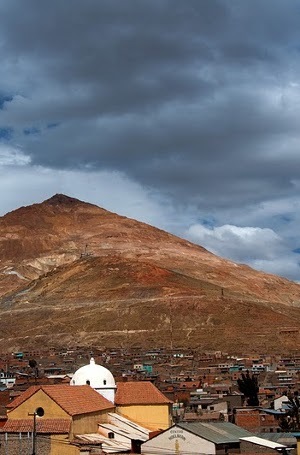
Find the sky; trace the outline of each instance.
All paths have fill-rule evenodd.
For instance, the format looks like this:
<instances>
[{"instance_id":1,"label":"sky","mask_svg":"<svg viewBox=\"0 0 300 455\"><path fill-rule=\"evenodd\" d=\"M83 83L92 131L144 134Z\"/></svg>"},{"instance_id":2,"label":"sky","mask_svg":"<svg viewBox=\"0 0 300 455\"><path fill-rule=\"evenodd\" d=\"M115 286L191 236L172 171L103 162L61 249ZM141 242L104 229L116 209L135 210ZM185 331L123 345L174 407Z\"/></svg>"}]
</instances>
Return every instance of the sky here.
<instances>
[{"instance_id":1,"label":"sky","mask_svg":"<svg viewBox=\"0 0 300 455\"><path fill-rule=\"evenodd\" d=\"M98 205L109 210L156 226L201 245L219 256L300 282L300 150L300 27L300 3L294 0L76 0L70 2L58 0L0 0L0 42L1 50L0 85L0 215L24 205L40 202L57 193L63 193Z\"/></svg>"}]
</instances>

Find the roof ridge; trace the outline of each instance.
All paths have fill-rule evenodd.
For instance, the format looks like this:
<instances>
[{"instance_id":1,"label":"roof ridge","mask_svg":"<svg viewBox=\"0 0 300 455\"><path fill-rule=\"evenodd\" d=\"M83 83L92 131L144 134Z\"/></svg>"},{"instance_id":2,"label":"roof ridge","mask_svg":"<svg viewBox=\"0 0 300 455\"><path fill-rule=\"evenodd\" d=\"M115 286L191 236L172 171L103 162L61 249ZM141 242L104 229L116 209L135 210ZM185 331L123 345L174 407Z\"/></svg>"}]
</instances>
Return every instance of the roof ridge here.
<instances>
[{"instance_id":1,"label":"roof ridge","mask_svg":"<svg viewBox=\"0 0 300 455\"><path fill-rule=\"evenodd\" d=\"M173 402L165 396L151 381L129 381L127 382L119 382L117 385L117 390L115 400L116 404L148 404L170 404Z\"/></svg>"},{"instance_id":2,"label":"roof ridge","mask_svg":"<svg viewBox=\"0 0 300 455\"><path fill-rule=\"evenodd\" d=\"M44 388L45 387L47 387L47 385L41 387L46 395L50 398L60 407L69 415L72 416L69 411L67 411L63 405L56 400L58 399L56 399L48 393L47 392ZM62 386L59 383L58 387ZM66 386L65 384L64 387ZM49 388L49 385L48 386ZM51 385L50 386L51 388Z\"/></svg>"},{"instance_id":3,"label":"roof ridge","mask_svg":"<svg viewBox=\"0 0 300 455\"><path fill-rule=\"evenodd\" d=\"M18 396L11 402L7 404L6 408L10 410L16 409L18 407L22 404L28 399L32 397L35 393L39 391L42 387L41 385L32 385ZM15 405L14 402L17 402Z\"/></svg>"}]
</instances>

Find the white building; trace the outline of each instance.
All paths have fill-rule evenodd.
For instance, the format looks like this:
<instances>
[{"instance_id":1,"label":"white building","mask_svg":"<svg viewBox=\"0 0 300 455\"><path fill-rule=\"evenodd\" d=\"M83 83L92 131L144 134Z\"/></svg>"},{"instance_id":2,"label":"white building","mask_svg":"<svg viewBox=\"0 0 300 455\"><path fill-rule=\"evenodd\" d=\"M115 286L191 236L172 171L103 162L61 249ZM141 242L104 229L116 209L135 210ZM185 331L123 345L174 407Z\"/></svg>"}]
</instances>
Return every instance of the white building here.
<instances>
[{"instance_id":1,"label":"white building","mask_svg":"<svg viewBox=\"0 0 300 455\"><path fill-rule=\"evenodd\" d=\"M175 425L142 444L142 454L148 455L180 454L190 455L201 454L209 454L213 455L220 454L226 454L228 451L239 452L240 444L240 438L248 436L252 436L252 434L246 430L228 422L183 422Z\"/></svg>"},{"instance_id":2,"label":"white building","mask_svg":"<svg viewBox=\"0 0 300 455\"><path fill-rule=\"evenodd\" d=\"M285 395L282 396L276 399L274 399L274 410L281 410L283 409L283 405L284 403L288 403L289 401L288 397Z\"/></svg>"},{"instance_id":3,"label":"white building","mask_svg":"<svg viewBox=\"0 0 300 455\"><path fill-rule=\"evenodd\" d=\"M116 384L113 376L111 372L103 366L96 364L92 357L89 365L86 365L78 369L74 374L69 384L73 386L80 385L89 385L98 392L104 397L113 403L114 403L115 399Z\"/></svg>"},{"instance_id":4,"label":"white building","mask_svg":"<svg viewBox=\"0 0 300 455\"><path fill-rule=\"evenodd\" d=\"M12 388L14 385L16 380L15 379L12 375L12 374L1 372L0 375L0 388L1 386L5 386L8 388Z\"/></svg>"}]
</instances>

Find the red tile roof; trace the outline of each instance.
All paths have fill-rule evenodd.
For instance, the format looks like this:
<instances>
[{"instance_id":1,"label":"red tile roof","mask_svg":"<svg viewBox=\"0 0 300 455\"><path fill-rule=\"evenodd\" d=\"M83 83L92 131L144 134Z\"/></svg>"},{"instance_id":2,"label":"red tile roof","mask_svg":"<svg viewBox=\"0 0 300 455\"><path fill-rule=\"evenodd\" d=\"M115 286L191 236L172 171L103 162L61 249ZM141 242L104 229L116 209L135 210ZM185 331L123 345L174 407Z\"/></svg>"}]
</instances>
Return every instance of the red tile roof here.
<instances>
[{"instance_id":1,"label":"red tile roof","mask_svg":"<svg viewBox=\"0 0 300 455\"><path fill-rule=\"evenodd\" d=\"M38 433L55 434L68 434L70 430L71 420L63 419L36 419L36 428ZM5 424L0 430L0 432L15 433L25 433L33 431L33 419L9 419Z\"/></svg>"},{"instance_id":2,"label":"red tile roof","mask_svg":"<svg viewBox=\"0 0 300 455\"><path fill-rule=\"evenodd\" d=\"M115 398L115 404L118 405L147 404L169 404L173 402L164 396L151 382L147 381L133 381L131 382L123 382L117 383L117 390Z\"/></svg>"},{"instance_id":3,"label":"red tile roof","mask_svg":"<svg viewBox=\"0 0 300 455\"><path fill-rule=\"evenodd\" d=\"M8 408L13 409L23 403L39 390L41 390L45 393L71 416L95 412L105 410L111 410L114 408L114 404L105 398L88 385L79 386L61 385L48 385L44 386L33 386L31 387L9 404Z\"/></svg>"},{"instance_id":4,"label":"red tile roof","mask_svg":"<svg viewBox=\"0 0 300 455\"><path fill-rule=\"evenodd\" d=\"M32 395L42 387L39 386L31 386L25 391L19 395L11 402L7 405L8 410L9 409L13 409L15 408L32 396Z\"/></svg>"}]
</instances>

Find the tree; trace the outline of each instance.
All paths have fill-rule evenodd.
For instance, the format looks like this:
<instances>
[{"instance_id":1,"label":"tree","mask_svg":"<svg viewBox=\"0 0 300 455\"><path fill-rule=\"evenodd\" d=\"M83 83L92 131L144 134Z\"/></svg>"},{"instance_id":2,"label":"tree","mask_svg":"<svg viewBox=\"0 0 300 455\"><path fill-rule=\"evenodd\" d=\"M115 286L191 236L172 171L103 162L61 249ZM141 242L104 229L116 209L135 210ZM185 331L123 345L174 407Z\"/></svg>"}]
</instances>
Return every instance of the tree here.
<instances>
[{"instance_id":1,"label":"tree","mask_svg":"<svg viewBox=\"0 0 300 455\"><path fill-rule=\"evenodd\" d=\"M297 391L287 393L288 401L284 404L286 404L286 411L285 415L281 416L279 420L279 424L282 430L287 431L292 431L299 430L300 426L300 406L299 395L298 391Z\"/></svg>"},{"instance_id":2,"label":"tree","mask_svg":"<svg viewBox=\"0 0 300 455\"><path fill-rule=\"evenodd\" d=\"M242 377L237 380L237 384L240 391L243 394L247 401L247 405L250 406L258 406L259 404L258 396L259 388L257 376L257 375L252 374L251 377L248 369L245 375L243 372L241 376Z\"/></svg>"},{"instance_id":3,"label":"tree","mask_svg":"<svg viewBox=\"0 0 300 455\"><path fill-rule=\"evenodd\" d=\"M29 359L29 365L32 369L36 368L37 364L36 360L34 359Z\"/></svg>"},{"instance_id":4,"label":"tree","mask_svg":"<svg viewBox=\"0 0 300 455\"><path fill-rule=\"evenodd\" d=\"M39 373L38 370L38 368L37 363L35 359L29 359L29 367L34 371L34 375L36 379L37 378Z\"/></svg>"}]
</instances>

